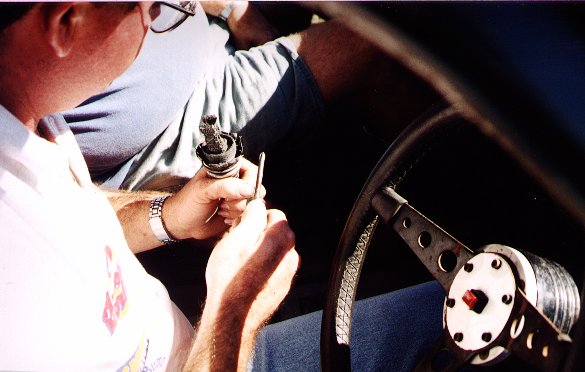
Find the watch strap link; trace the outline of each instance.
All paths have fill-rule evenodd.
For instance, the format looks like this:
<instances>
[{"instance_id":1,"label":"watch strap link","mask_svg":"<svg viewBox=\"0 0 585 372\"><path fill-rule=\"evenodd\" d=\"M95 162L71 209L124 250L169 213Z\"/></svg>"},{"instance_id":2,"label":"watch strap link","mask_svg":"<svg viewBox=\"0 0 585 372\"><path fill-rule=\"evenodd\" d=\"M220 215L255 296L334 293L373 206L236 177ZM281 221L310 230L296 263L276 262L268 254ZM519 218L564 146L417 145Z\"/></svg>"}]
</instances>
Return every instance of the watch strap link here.
<instances>
[{"instance_id":1,"label":"watch strap link","mask_svg":"<svg viewBox=\"0 0 585 372\"><path fill-rule=\"evenodd\" d=\"M149 223L154 234L159 241L167 245L172 244L179 242L180 241L171 237L166 228L163 221L162 216L162 211L163 205L165 201L169 196L165 196L154 198L151 202L149 213Z\"/></svg>"},{"instance_id":2,"label":"watch strap link","mask_svg":"<svg viewBox=\"0 0 585 372\"><path fill-rule=\"evenodd\" d=\"M227 19L228 19L233 10L233 6L230 1L227 6L224 7L218 16L218 18L227 23Z\"/></svg>"}]
</instances>

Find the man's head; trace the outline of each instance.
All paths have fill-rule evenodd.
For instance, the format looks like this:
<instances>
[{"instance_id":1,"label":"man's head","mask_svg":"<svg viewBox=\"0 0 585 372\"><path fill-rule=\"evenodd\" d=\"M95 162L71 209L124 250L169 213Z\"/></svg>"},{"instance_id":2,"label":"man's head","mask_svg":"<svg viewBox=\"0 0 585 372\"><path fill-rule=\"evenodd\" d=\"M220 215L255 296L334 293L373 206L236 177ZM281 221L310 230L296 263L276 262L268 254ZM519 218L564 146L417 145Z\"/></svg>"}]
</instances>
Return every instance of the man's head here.
<instances>
[{"instance_id":1,"label":"man's head","mask_svg":"<svg viewBox=\"0 0 585 372\"><path fill-rule=\"evenodd\" d=\"M101 91L130 65L136 57L153 17L150 3L113 3L97 4L85 3L40 3L31 5L16 5L0 12L0 60L0 102L27 125L49 113L74 107L90 96Z\"/></svg>"}]
</instances>

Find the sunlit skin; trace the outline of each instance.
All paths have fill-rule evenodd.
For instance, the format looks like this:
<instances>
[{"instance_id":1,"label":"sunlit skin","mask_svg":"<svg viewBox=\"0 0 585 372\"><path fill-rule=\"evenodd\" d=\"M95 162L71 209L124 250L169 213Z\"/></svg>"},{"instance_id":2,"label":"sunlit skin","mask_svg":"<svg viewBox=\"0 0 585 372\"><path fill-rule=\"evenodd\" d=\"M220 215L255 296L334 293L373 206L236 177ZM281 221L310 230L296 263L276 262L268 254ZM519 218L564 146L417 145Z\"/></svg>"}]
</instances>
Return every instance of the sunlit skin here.
<instances>
[{"instance_id":1,"label":"sunlit skin","mask_svg":"<svg viewBox=\"0 0 585 372\"><path fill-rule=\"evenodd\" d=\"M37 122L46 115L74 107L92 95L102 91L135 60L154 16L160 10L152 3L137 3L130 7L124 4L97 4L81 3L37 3L27 14L0 33L0 104L14 115L33 133L37 133ZM288 292L298 265L298 255L294 249L294 236L282 211L267 211L263 201L254 200L246 207L238 225L225 234L214 250L207 266L208 296L196 337L192 341L193 329L178 310L174 308L174 342L168 356L168 370L245 370L257 332ZM208 232L219 233L226 230L225 215L217 214L209 220L207 212L215 213L221 200L230 202L228 217L238 218L247 199L253 196L257 169L252 163L245 163L239 177L212 182L196 176L191 183L169 198L162 215L167 217L170 234L179 238L194 237ZM152 196L146 192L119 196L114 206L131 249L137 251L161 246L148 223L148 212Z\"/></svg>"},{"instance_id":2,"label":"sunlit skin","mask_svg":"<svg viewBox=\"0 0 585 372\"><path fill-rule=\"evenodd\" d=\"M0 77L0 83L3 88L0 94L0 103L24 123L26 127L34 132L39 119L50 113L74 107L90 96L104 90L112 80L128 68L137 56L151 21L151 11L152 3L140 3L128 12L121 12L119 8L111 6L95 6L90 3L44 3L33 8L20 20L6 29L2 35L2 45L4 52L0 57L0 66L3 73ZM44 71L44 73L31 75L30 70ZM9 52L18 47L19 53ZM47 13L55 16L46 18ZM3 60L10 57L11 61Z\"/></svg>"}]
</instances>

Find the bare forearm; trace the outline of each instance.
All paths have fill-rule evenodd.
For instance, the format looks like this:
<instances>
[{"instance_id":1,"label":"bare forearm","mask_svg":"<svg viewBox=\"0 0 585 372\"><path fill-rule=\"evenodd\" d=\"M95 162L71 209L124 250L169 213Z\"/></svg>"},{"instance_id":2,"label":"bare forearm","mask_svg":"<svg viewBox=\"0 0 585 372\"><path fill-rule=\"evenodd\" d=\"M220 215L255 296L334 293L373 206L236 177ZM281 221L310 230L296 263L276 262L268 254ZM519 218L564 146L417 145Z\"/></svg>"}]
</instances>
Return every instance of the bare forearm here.
<instances>
[{"instance_id":1,"label":"bare forearm","mask_svg":"<svg viewBox=\"0 0 585 372\"><path fill-rule=\"evenodd\" d=\"M298 255L294 249L294 235L286 223L284 214L278 211L269 211L265 218L266 210L263 201L253 200L248 206L239 224L217 244L209 259L206 271L207 291L208 296L194 344L185 371L243 371L247 369L257 335L260 329L271 316L290 289L291 284L298 265Z\"/></svg>"},{"instance_id":2,"label":"bare forearm","mask_svg":"<svg viewBox=\"0 0 585 372\"><path fill-rule=\"evenodd\" d=\"M197 330L195 340L185 367L183 371L246 371L252 353L259 327L257 321L247 319L246 309L240 312L241 303L233 306L222 305L218 306L206 304L202 317Z\"/></svg>"},{"instance_id":3,"label":"bare forearm","mask_svg":"<svg viewBox=\"0 0 585 372\"><path fill-rule=\"evenodd\" d=\"M153 233L148 221L150 205L152 199L158 196L169 195L159 192L135 192L113 191L105 191L110 203L114 209L122 226L128 244L133 253L139 253L160 246L161 244Z\"/></svg>"},{"instance_id":4,"label":"bare forearm","mask_svg":"<svg viewBox=\"0 0 585 372\"><path fill-rule=\"evenodd\" d=\"M375 62L380 53L378 49L358 35L348 29L335 19L322 23L313 25L309 28L299 33L288 36L289 40L293 43L302 59L309 67L326 102L330 102L353 89Z\"/></svg>"}]
</instances>

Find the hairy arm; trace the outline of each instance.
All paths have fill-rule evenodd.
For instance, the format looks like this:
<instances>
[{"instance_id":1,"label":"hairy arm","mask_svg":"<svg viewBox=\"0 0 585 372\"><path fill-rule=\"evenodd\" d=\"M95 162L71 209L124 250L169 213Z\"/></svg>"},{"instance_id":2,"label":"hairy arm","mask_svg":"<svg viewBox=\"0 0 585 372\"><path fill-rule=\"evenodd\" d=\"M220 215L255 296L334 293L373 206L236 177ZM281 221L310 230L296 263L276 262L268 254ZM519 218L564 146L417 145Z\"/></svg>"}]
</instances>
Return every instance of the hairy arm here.
<instances>
[{"instance_id":1,"label":"hairy arm","mask_svg":"<svg viewBox=\"0 0 585 372\"><path fill-rule=\"evenodd\" d=\"M130 248L133 253L139 253L160 246L161 244L153 233L148 220L151 200L159 196L170 195L166 193L150 191L138 192L133 192L117 190L104 190L110 202L116 213L124 232L125 237Z\"/></svg>"},{"instance_id":2,"label":"hairy arm","mask_svg":"<svg viewBox=\"0 0 585 372\"><path fill-rule=\"evenodd\" d=\"M254 195L254 184L257 172L257 167L243 158L240 170L239 178L213 179L209 178L204 170L200 170L184 187L165 201L162 210L162 218L165 228L172 238L179 240L190 238L199 239L206 239L221 234L240 216L246 205L246 199ZM116 213L121 224L127 241L132 252L137 253L156 248L162 244L153 233L149 223L149 212L152 198L169 194L157 192L140 192L106 191L108 198Z\"/></svg>"},{"instance_id":3,"label":"hairy arm","mask_svg":"<svg viewBox=\"0 0 585 372\"><path fill-rule=\"evenodd\" d=\"M206 278L208 295L192 349L184 370L189 371L246 371L259 329L266 322L289 291L293 278L298 266L299 259L294 247L294 235L290 229L282 212L273 210L267 212L262 201L254 200L248 205L240 223L217 244L209 260L206 271Z\"/></svg>"},{"instance_id":4,"label":"hairy arm","mask_svg":"<svg viewBox=\"0 0 585 372\"><path fill-rule=\"evenodd\" d=\"M209 259L206 270L207 297L201 318L197 327L195 339L190 347L181 340L181 346L173 356L172 366L183 365L183 371L246 371L259 329L265 324L289 291L299 263L299 257L294 248L295 239L283 213L276 210L266 210L263 200L254 200L247 204L237 223L223 237L215 247ZM126 221L125 231L130 243L134 237L140 242L132 249L140 251L149 245L155 246L159 244L153 236L142 237L140 225L148 223L143 216L148 209L151 198L165 194L148 192L142 193L115 192L110 194L112 204L117 208L119 217ZM168 199L180 200L176 193Z\"/></svg>"}]
</instances>

